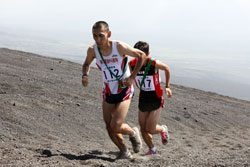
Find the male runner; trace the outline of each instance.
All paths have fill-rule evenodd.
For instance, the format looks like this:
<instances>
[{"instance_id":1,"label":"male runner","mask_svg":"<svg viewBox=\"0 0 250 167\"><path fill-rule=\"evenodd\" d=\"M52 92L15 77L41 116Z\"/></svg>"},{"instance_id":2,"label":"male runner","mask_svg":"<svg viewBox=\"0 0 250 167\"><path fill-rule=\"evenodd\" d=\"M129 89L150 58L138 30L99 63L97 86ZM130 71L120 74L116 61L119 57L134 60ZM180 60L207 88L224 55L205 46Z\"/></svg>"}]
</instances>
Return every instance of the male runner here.
<instances>
[{"instance_id":1,"label":"male runner","mask_svg":"<svg viewBox=\"0 0 250 167\"><path fill-rule=\"evenodd\" d=\"M94 58L96 59L96 63L98 67L102 73L103 83L103 102L102 106L103 110L103 118L106 124L106 128L111 139L118 148L119 148L120 152L117 158L132 158L131 154L125 145L124 140L122 134L129 136L131 142L135 153L139 152L142 145L138 128L132 128L127 124L123 123L126 117L134 91L132 83L135 78L137 73L141 67L143 63L145 57L145 53L137 49L131 47L127 44L119 41L110 40L111 32L107 23L103 21L99 21L94 24L92 28L92 32L95 43L89 47L87 52L87 56L83 65L82 72L82 84L85 88L88 84L88 77L90 69L90 65ZM126 70L128 65L127 66L128 59L127 55L134 57L138 60L135 66L134 70L130 75L130 69Z\"/></svg>"},{"instance_id":2,"label":"male runner","mask_svg":"<svg viewBox=\"0 0 250 167\"><path fill-rule=\"evenodd\" d=\"M149 150L146 155L156 154L156 148L153 143L152 136L154 134L161 134L162 141L163 145L167 144L169 139L168 130L166 125L161 126L157 124L160 118L160 114L164 103L163 91L160 85L160 80L159 69L165 71L166 85L165 90L169 98L172 94L170 87L169 89L170 83L170 72L169 67L158 60L148 57L149 53L149 46L147 42L140 41L135 44L134 48L140 49L142 51L147 55L147 57L144 62L144 64L138 73L135 82L137 87L140 88L139 103L138 108L139 106L139 122L141 130L142 135L145 142L149 148ZM137 60L133 58L129 63L131 70L134 70Z\"/></svg>"}]
</instances>

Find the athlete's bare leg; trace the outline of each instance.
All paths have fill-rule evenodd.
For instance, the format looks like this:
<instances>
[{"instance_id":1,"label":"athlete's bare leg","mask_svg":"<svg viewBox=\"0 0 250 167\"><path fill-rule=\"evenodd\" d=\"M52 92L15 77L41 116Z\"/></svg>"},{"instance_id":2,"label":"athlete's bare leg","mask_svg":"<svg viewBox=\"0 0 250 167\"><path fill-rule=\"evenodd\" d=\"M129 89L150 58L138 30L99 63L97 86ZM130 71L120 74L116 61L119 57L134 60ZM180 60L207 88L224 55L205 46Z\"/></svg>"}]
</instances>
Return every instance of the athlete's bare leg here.
<instances>
[{"instance_id":1,"label":"athlete's bare leg","mask_svg":"<svg viewBox=\"0 0 250 167\"><path fill-rule=\"evenodd\" d=\"M147 117L145 130L149 133L152 134L157 134L161 132L162 132L163 128L157 124L160 118L160 116L162 108L161 107L156 110L149 112L149 116Z\"/></svg>"},{"instance_id":2,"label":"athlete's bare leg","mask_svg":"<svg viewBox=\"0 0 250 167\"><path fill-rule=\"evenodd\" d=\"M147 144L149 148L153 148L154 146L152 139L152 134L157 134L163 131L162 127L157 124L159 120L161 111L161 106L159 109L149 112L141 112L139 109L139 123L141 128L141 132L144 140L146 144Z\"/></svg>"},{"instance_id":3,"label":"athlete's bare leg","mask_svg":"<svg viewBox=\"0 0 250 167\"><path fill-rule=\"evenodd\" d=\"M110 123L112 119L112 115L115 111L116 109L115 104L110 104L104 101L103 102L103 116L106 126L106 128L110 137L113 142L119 149L121 151L125 152L127 149L123 140L123 138L122 134L116 133L115 135L112 131L110 127Z\"/></svg>"},{"instance_id":4,"label":"athlete's bare leg","mask_svg":"<svg viewBox=\"0 0 250 167\"><path fill-rule=\"evenodd\" d=\"M114 143L120 150L120 151L125 152L127 151L122 134L126 134L133 135L134 132L132 128L131 128L126 124L123 123L126 117L130 103L131 99L127 100L117 104L110 104L104 101L103 102L103 115L107 130L110 137Z\"/></svg>"},{"instance_id":5,"label":"athlete's bare leg","mask_svg":"<svg viewBox=\"0 0 250 167\"><path fill-rule=\"evenodd\" d=\"M143 112L139 111L139 122L142 136L145 142L149 148L155 147L154 146L152 139L152 135L146 132L145 128L146 126L146 121L149 114L149 112Z\"/></svg>"},{"instance_id":6,"label":"athlete's bare leg","mask_svg":"<svg viewBox=\"0 0 250 167\"><path fill-rule=\"evenodd\" d=\"M124 101L123 101L117 104L116 105L116 110L113 114L112 120L111 121L110 126L113 132L117 133L121 133L125 135L132 135L134 134L134 130L128 125L129 124L123 123L125 119L128 112L131 101L131 99L129 99Z\"/></svg>"}]
</instances>

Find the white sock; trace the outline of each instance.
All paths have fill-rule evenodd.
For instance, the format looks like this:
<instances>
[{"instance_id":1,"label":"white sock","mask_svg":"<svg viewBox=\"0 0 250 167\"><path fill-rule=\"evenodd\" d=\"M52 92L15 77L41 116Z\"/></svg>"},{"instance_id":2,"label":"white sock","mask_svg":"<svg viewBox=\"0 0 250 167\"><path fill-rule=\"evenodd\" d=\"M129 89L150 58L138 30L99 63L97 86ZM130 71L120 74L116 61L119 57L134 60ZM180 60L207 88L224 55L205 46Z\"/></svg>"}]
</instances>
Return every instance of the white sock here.
<instances>
[{"instance_id":1,"label":"white sock","mask_svg":"<svg viewBox=\"0 0 250 167\"><path fill-rule=\"evenodd\" d=\"M162 126L162 130L163 128L162 132L166 132L166 128L165 130L164 126Z\"/></svg>"},{"instance_id":2,"label":"white sock","mask_svg":"<svg viewBox=\"0 0 250 167\"><path fill-rule=\"evenodd\" d=\"M135 137L136 136L136 132L134 130L134 134L130 136Z\"/></svg>"},{"instance_id":3,"label":"white sock","mask_svg":"<svg viewBox=\"0 0 250 167\"><path fill-rule=\"evenodd\" d=\"M127 150L126 152L123 153L127 156L129 153Z\"/></svg>"},{"instance_id":4,"label":"white sock","mask_svg":"<svg viewBox=\"0 0 250 167\"><path fill-rule=\"evenodd\" d=\"M154 152L156 152L156 147L154 145L154 147L150 149Z\"/></svg>"}]
</instances>

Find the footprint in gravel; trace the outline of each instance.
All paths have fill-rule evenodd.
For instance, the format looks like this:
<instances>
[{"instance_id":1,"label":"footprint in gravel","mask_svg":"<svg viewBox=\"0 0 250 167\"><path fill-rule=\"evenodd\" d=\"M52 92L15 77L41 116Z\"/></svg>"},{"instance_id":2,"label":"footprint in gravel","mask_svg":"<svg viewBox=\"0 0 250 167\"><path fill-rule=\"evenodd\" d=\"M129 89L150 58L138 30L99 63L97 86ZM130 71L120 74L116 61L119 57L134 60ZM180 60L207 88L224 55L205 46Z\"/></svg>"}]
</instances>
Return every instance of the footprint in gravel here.
<instances>
[{"instance_id":1,"label":"footprint in gravel","mask_svg":"<svg viewBox=\"0 0 250 167\"><path fill-rule=\"evenodd\" d=\"M193 147L192 142L187 140L185 142L186 146L191 147Z\"/></svg>"},{"instance_id":2,"label":"footprint in gravel","mask_svg":"<svg viewBox=\"0 0 250 167\"><path fill-rule=\"evenodd\" d=\"M176 120L176 121L180 121L181 120L180 117L176 116L172 118Z\"/></svg>"},{"instance_id":3,"label":"footprint in gravel","mask_svg":"<svg viewBox=\"0 0 250 167\"><path fill-rule=\"evenodd\" d=\"M184 113L184 117L188 119L189 118L191 117L191 114L187 113Z\"/></svg>"}]
</instances>

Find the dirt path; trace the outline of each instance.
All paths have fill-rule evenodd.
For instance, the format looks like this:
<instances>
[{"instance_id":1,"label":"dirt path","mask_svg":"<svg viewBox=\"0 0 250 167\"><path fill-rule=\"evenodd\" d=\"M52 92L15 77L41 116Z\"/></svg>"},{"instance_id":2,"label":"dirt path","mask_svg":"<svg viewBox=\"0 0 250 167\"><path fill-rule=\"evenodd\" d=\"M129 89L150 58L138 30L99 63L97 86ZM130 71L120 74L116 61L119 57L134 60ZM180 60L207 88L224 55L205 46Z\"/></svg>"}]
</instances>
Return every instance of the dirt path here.
<instances>
[{"instance_id":1,"label":"dirt path","mask_svg":"<svg viewBox=\"0 0 250 167\"><path fill-rule=\"evenodd\" d=\"M100 72L95 68L91 69L88 88L82 88L81 83L81 65L58 59L54 59L23 52L6 49L0 49L0 166L95 166L135 166L139 167L152 166L244 166L250 166L250 102L240 100L181 86L172 85L173 95L172 99L166 99L166 105L159 123L168 125L170 130L170 143L166 146L161 146L160 135L153 136L159 153L152 156L143 156L147 149L143 142L144 149L138 154L134 154L134 160L115 160L117 149L108 137L102 117L101 106L101 90L102 84ZM133 99L126 122L133 126L138 126L137 115L138 89ZM125 136L126 143L131 150L131 145Z\"/></svg>"}]
</instances>

